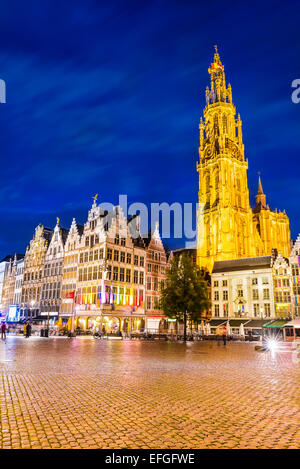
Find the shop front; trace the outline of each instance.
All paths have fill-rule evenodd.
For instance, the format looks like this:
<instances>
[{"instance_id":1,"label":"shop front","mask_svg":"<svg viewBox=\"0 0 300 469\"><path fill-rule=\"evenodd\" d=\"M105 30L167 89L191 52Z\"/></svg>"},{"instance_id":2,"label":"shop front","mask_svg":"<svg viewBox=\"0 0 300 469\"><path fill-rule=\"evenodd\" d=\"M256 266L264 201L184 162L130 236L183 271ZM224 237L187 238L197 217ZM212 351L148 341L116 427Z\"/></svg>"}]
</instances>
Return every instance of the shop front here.
<instances>
[{"instance_id":1,"label":"shop front","mask_svg":"<svg viewBox=\"0 0 300 469\"><path fill-rule=\"evenodd\" d=\"M284 340L288 342L295 342L300 344L300 318L298 318L291 321L284 325L283 330L284 336Z\"/></svg>"},{"instance_id":2,"label":"shop front","mask_svg":"<svg viewBox=\"0 0 300 469\"><path fill-rule=\"evenodd\" d=\"M143 312L138 310L132 312L132 308L124 308L120 309L116 308L108 310L108 308L103 308L102 310L94 311L83 311L77 310L74 319L74 329L77 334L90 334L113 335L127 334L144 332L145 328L145 316ZM70 323L70 329L71 327L71 321Z\"/></svg>"},{"instance_id":3,"label":"shop front","mask_svg":"<svg viewBox=\"0 0 300 469\"><path fill-rule=\"evenodd\" d=\"M163 322L165 317L162 315L147 315L146 322L146 327L147 333L151 334L155 334L157 333L161 330L163 326Z\"/></svg>"},{"instance_id":4,"label":"shop front","mask_svg":"<svg viewBox=\"0 0 300 469\"><path fill-rule=\"evenodd\" d=\"M275 319L277 320L270 321L264 325L263 326L263 335L264 337L273 338L277 340L282 340L283 338L283 331L284 327L289 321L290 320L280 319Z\"/></svg>"}]
</instances>

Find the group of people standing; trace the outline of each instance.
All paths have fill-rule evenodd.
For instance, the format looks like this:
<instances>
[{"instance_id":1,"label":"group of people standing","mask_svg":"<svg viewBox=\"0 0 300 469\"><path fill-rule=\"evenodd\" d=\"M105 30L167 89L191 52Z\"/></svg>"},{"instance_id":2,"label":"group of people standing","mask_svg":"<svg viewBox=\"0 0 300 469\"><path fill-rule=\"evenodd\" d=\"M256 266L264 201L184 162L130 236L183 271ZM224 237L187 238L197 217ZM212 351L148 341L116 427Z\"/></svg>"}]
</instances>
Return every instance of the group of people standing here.
<instances>
[{"instance_id":1,"label":"group of people standing","mask_svg":"<svg viewBox=\"0 0 300 469\"><path fill-rule=\"evenodd\" d=\"M1 325L1 338L2 340L6 340L7 326L5 322L2 322ZM24 334L25 338L29 338L31 334L31 327L30 323L26 323L24 326Z\"/></svg>"},{"instance_id":2,"label":"group of people standing","mask_svg":"<svg viewBox=\"0 0 300 469\"><path fill-rule=\"evenodd\" d=\"M7 323L3 322L1 324L1 339L4 340L6 339L6 324Z\"/></svg>"},{"instance_id":3,"label":"group of people standing","mask_svg":"<svg viewBox=\"0 0 300 469\"><path fill-rule=\"evenodd\" d=\"M217 340L218 342L221 338L222 336L223 344L226 345L227 339L227 328L224 324L222 327L218 328L216 332L217 332Z\"/></svg>"}]
</instances>

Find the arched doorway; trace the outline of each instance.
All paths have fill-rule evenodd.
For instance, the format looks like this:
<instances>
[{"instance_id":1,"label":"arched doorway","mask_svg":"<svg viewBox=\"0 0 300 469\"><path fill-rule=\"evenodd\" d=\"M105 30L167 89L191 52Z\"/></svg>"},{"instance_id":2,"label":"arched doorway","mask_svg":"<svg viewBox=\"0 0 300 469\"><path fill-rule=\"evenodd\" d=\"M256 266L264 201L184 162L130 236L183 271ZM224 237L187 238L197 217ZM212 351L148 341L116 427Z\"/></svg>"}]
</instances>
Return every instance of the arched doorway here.
<instances>
[{"instance_id":1,"label":"arched doorway","mask_svg":"<svg viewBox=\"0 0 300 469\"><path fill-rule=\"evenodd\" d=\"M120 318L116 317L110 317L106 316L103 318L102 327L102 333L112 334L116 334L117 335L120 331Z\"/></svg>"},{"instance_id":2,"label":"arched doorway","mask_svg":"<svg viewBox=\"0 0 300 469\"><path fill-rule=\"evenodd\" d=\"M126 318L124 318L122 324L122 332L129 333L130 331L130 319Z\"/></svg>"},{"instance_id":3,"label":"arched doorway","mask_svg":"<svg viewBox=\"0 0 300 469\"><path fill-rule=\"evenodd\" d=\"M145 319L143 318L141 318L140 327L140 331L143 332L145 331Z\"/></svg>"},{"instance_id":4,"label":"arched doorway","mask_svg":"<svg viewBox=\"0 0 300 469\"><path fill-rule=\"evenodd\" d=\"M161 319L159 325L159 333L163 333L167 331L167 321L165 319Z\"/></svg>"}]
</instances>

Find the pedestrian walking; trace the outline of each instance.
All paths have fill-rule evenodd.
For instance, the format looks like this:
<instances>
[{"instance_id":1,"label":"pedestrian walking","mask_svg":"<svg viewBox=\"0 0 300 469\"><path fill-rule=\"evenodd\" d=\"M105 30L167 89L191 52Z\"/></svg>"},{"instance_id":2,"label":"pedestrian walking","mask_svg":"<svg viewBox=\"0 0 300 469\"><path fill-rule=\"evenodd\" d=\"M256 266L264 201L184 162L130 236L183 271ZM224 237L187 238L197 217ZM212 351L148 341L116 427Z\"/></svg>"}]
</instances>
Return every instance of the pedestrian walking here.
<instances>
[{"instance_id":1,"label":"pedestrian walking","mask_svg":"<svg viewBox=\"0 0 300 469\"><path fill-rule=\"evenodd\" d=\"M29 338L31 334L31 327L30 323L27 323L26 326L26 338Z\"/></svg>"},{"instance_id":2,"label":"pedestrian walking","mask_svg":"<svg viewBox=\"0 0 300 469\"><path fill-rule=\"evenodd\" d=\"M1 339L4 340L6 339L6 323L4 322L2 322L1 327Z\"/></svg>"},{"instance_id":3,"label":"pedestrian walking","mask_svg":"<svg viewBox=\"0 0 300 469\"><path fill-rule=\"evenodd\" d=\"M222 332L223 344L226 345L227 335L227 329L225 325L223 325L222 328Z\"/></svg>"}]
</instances>

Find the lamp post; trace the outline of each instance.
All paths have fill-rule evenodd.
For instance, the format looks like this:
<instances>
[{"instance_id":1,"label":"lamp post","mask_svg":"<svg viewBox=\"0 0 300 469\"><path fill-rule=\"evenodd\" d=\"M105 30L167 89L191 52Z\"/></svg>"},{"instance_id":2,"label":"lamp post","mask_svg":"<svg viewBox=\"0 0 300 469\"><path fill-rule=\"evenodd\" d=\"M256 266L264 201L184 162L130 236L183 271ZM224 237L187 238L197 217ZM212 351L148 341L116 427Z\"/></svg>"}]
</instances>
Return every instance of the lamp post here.
<instances>
[{"instance_id":1,"label":"lamp post","mask_svg":"<svg viewBox=\"0 0 300 469\"><path fill-rule=\"evenodd\" d=\"M261 319L263 319L263 311L264 311L263 307L260 307ZM262 325L262 341L264 337L264 332L263 323Z\"/></svg>"},{"instance_id":2,"label":"lamp post","mask_svg":"<svg viewBox=\"0 0 300 469\"><path fill-rule=\"evenodd\" d=\"M50 300L48 300L48 304L47 319L47 328L45 332L45 336L48 337L49 335L49 320L50 320L49 316L49 312Z\"/></svg>"},{"instance_id":3,"label":"lamp post","mask_svg":"<svg viewBox=\"0 0 300 469\"><path fill-rule=\"evenodd\" d=\"M106 287L106 283L108 271L108 260L104 260L102 270L103 274L103 278L102 283L103 281L103 287L102 291L103 295L101 293L101 303L100 307L101 311L100 318L100 335L102 335L102 328L103 312L102 302L103 300L103 296L105 300L106 291L105 293ZM111 283L111 278L110 281Z\"/></svg>"},{"instance_id":4,"label":"lamp post","mask_svg":"<svg viewBox=\"0 0 300 469\"><path fill-rule=\"evenodd\" d=\"M76 312L76 308L75 297L76 291L72 292L74 293L72 305L72 310L71 327L71 337L74 333L75 328Z\"/></svg>"},{"instance_id":5,"label":"lamp post","mask_svg":"<svg viewBox=\"0 0 300 469\"><path fill-rule=\"evenodd\" d=\"M32 316L32 311L31 310L35 309L33 308L35 304L35 301L33 300L29 303L31 304L30 313L30 321Z\"/></svg>"}]
</instances>

